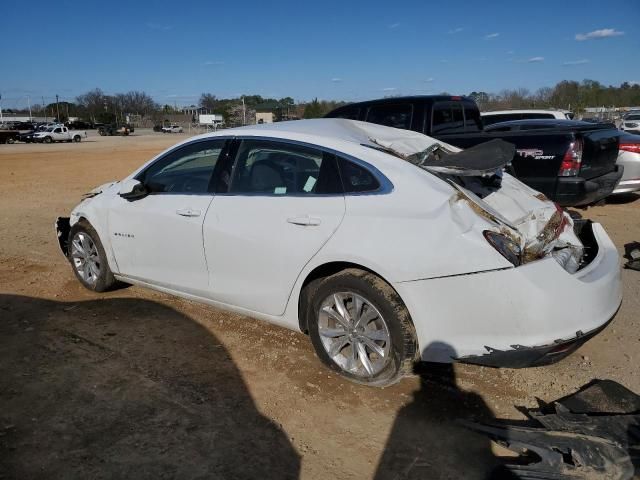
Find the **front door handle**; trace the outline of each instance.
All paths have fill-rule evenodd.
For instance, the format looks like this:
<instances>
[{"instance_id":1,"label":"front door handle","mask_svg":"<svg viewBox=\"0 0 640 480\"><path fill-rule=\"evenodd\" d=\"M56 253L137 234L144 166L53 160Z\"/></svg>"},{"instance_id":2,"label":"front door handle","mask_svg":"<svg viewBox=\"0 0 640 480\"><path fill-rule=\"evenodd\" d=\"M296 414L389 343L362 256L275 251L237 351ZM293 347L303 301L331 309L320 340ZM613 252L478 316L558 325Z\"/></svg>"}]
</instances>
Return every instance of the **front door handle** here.
<instances>
[{"instance_id":1,"label":"front door handle","mask_svg":"<svg viewBox=\"0 0 640 480\"><path fill-rule=\"evenodd\" d=\"M188 217L199 217L202 213L198 210L193 210L188 208L186 209L180 209L176 211L177 214L181 216Z\"/></svg>"},{"instance_id":2,"label":"front door handle","mask_svg":"<svg viewBox=\"0 0 640 480\"><path fill-rule=\"evenodd\" d=\"M297 225L308 226L316 226L321 224L321 220L319 218L311 217L308 215L304 216L287 218L287 222Z\"/></svg>"}]
</instances>

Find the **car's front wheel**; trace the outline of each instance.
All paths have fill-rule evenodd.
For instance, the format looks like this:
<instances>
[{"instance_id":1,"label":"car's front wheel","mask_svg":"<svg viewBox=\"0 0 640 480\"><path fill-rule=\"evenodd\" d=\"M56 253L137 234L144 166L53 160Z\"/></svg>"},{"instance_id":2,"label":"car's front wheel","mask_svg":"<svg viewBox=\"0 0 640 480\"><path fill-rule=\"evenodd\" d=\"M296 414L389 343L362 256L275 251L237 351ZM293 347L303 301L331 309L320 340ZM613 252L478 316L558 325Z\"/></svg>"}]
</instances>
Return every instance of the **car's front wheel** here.
<instances>
[{"instance_id":1,"label":"car's front wheel","mask_svg":"<svg viewBox=\"0 0 640 480\"><path fill-rule=\"evenodd\" d=\"M318 357L329 367L352 381L375 386L388 386L398 381L406 373L410 372L417 355L417 343L415 330L408 311L395 290L386 282L372 273L357 269L347 269L310 285L307 319L310 336Z\"/></svg>"},{"instance_id":2,"label":"car's front wheel","mask_svg":"<svg viewBox=\"0 0 640 480\"><path fill-rule=\"evenodd\" d=\"M83 286L92 291L103 292L108 290L114 286L117 282L112 273L109 267L104 249L96 232L89 223L83 220L74 224L70 231L69 238L69 257L74 273Z\"/></svg>"}]
</instances>

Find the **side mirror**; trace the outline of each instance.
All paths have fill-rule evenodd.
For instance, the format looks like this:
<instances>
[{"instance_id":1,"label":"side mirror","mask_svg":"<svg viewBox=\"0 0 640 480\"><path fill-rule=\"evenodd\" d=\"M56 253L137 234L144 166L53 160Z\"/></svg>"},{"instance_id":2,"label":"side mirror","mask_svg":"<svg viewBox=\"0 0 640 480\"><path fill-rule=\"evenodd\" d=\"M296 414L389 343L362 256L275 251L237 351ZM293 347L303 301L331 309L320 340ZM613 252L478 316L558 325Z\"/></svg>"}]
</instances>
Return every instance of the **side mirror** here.
<instances>
[{"instance_id":1,"label":"side mirror","mask_svg":"<svg viewBox=\"0 0 640 480\"><path fill-rule=\"evenodd\" d=\"M130 201L136 200L144 197L149 193L146 187L139 181L135 179L127 179L121 183L119 193L120 196Z\"/></svg>"}]
</instances>

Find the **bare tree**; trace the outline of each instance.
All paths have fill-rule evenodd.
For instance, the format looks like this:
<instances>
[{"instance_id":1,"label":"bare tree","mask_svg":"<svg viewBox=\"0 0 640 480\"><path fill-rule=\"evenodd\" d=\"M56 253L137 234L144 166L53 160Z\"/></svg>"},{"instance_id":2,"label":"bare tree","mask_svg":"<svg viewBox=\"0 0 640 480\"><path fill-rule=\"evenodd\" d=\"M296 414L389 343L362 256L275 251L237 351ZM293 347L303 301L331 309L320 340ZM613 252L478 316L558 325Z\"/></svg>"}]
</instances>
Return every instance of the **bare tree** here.
<instances>
[{"instance_id":1,"label":"bare tree","mask_svg":"<svg viewBox=\"0 0 640 480\"><path fill-rule=\"evenodd\" d=\"M199 100L199 106L206 109L211 112L213 112L217 105L217 100L215 95L208 93L202 93Z\"/></svg>"}]
</instances>

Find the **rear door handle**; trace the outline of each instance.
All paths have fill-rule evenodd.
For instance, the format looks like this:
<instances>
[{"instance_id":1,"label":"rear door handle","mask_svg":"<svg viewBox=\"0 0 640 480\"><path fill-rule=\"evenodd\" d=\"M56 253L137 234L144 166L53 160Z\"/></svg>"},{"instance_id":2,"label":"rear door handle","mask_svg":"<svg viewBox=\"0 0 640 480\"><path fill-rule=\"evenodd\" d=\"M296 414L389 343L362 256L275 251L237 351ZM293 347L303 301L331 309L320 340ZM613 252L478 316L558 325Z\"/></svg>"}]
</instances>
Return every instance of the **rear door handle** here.
<instances>
[{"instance_id":1,"label":"rear door handle","mask_svg":"<svg viewBox=\"0 0 640 480\"><path fill-rule=\"evenodd\" d=\"M316 226L321 224L321 220L319 218L311 217L308 215L304 216L287 218L287 222L292 224L304 226Z\"/></svg>"},{"instance_id":2,"label":"rear door handle","mask_svg":"<svg viewBox=\"0 0 640 480\"><path fill-rule=\"evenodd\" d=\"M193 210L188 208L186 209L182 209L176 210L176 213L181 216L188 217L199 217L202 213L198 210Z\"/></svg>"}]
</instances>

